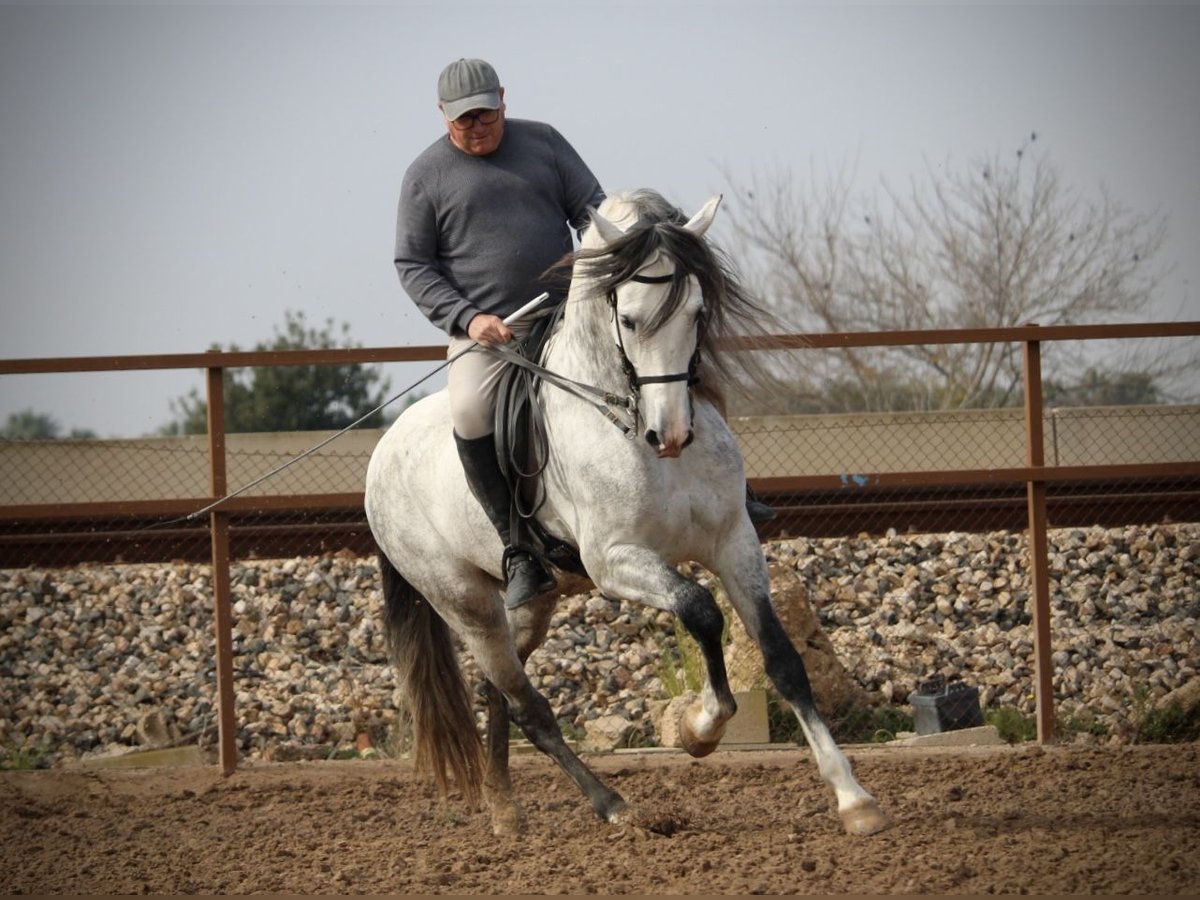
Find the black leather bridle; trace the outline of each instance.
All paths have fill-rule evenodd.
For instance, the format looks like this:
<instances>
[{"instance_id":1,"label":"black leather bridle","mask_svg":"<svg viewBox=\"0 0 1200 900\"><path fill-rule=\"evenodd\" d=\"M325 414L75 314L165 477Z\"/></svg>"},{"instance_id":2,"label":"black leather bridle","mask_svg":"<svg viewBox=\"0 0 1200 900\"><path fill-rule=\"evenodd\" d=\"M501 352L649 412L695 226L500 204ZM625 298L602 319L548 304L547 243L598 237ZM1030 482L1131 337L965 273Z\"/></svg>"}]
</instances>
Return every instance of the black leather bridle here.
<instances>
[{"instance_id":1,"label":"black leather bridle","mask_svg":"<svg viewBox=\"0 0 1200 900\"><path fill-rule=\"evenodd\" d=\"M699 334L696 348L689 362L688 371L679 373L655 375L639 375L634 365L627 355L623 342L620 323L617 319L617 298L615 289L609 291L607 297L616 326L617 344L621 355L622 367L626 375L631 393L635 400L640 396L640 388L646 384L668 383L682 381L686 381L690 388L699 381L697 373L701 358ZM648 276L635 274L628 280L644 284L662 284L671 283L674 279L674 274L658 276Z\"/></svg>"}]
</instances>

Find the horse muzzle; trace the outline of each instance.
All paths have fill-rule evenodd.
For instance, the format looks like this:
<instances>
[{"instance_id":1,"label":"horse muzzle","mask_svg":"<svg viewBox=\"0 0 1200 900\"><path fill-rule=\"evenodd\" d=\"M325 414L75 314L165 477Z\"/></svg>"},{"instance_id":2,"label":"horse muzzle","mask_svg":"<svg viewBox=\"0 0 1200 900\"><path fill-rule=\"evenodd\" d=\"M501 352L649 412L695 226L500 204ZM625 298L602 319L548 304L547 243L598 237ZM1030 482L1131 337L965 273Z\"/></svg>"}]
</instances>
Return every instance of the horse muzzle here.
<instances>
[{"instance_id":1,"label":"horse muzzle","mask_svg":"<svg viewBox=\"0 0 1200 900\"><path fill-rule=\"evenodd\" d=\"M645 439L650 446L655 449L658 458L678 458L684 449L691 444L694 439L694 431L689 428L681 440L677 439L671 440L662 440L656 431L650 430L646 432Z\"/></svg>"}]
</instances>

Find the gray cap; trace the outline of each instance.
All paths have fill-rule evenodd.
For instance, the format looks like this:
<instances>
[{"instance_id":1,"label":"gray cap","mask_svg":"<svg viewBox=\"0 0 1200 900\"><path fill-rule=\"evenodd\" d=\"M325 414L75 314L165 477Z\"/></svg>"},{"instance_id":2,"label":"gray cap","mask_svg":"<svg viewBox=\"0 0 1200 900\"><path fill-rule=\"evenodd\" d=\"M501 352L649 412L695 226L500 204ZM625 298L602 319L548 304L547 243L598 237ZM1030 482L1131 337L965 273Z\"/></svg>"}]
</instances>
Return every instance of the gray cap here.
<instances>
[{"instance_id":1,"label":"gray cap","mask_svg":"<svg viewBox=\"0 0 1200 900\"><path fill-rule=\"evenodd\" d=\"M499 79L493 67L483 60L463 58L451 63L443 70L438 79L438 95L445 117L452 120L473 109L498 109L501 105Z\"/></svg>"}]
</instances>

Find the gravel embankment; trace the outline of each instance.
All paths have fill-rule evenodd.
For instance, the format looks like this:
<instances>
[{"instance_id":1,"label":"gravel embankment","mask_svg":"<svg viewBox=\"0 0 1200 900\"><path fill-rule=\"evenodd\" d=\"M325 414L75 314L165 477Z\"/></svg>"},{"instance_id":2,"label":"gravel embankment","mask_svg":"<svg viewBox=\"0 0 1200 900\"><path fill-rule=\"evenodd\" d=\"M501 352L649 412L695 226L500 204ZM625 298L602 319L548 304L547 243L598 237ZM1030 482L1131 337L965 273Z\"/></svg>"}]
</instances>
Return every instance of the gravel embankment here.
<instances>
[{"instance_id":1,"label":"gravel embankment","mask_svg":"<svg viewBox=\"0 0 1200 900\"><path fill-rule=\"evenodd\" d=\"M0 570L0 745L11 751L45 749L51 762L138 746L148 714L156 713L177 741L213 740L214 650L208 566L187 564L96 565L72 570ZM997 534L892 535L882 539L792 540L765 545L769 559L796 569L845 668L864 690L900 706L918 683L939 673L977 685L985 708L1012 706L1031 716L1033 699L1029 585L1021 535ZM239 736L242 751L253 757L351 742L363 730L382 742L397 718L393 676L386 664L378 614L378 571L373 560L336 556L237 563L232 571ZM1128 738L1149 703L1196 678L1200 649L1200 524L1052 531L1050 556L1056 704L1060 718L1090 717L1120 741ZM528 668L563 720L579 733L598 715L622 714L653 741L648 704L663 694L662 667L675 645L671 617L587 593L563 599L547 642L531 659Z\"/></svg>"}]
</instances>

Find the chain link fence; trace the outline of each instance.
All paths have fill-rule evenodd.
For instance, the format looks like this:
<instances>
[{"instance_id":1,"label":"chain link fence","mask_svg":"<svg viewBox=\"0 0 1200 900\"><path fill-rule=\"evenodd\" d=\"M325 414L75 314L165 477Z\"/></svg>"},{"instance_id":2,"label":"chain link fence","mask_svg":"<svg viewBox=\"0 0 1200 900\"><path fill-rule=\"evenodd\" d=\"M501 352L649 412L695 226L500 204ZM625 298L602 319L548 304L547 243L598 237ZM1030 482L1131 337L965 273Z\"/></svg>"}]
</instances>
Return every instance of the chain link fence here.
<instances>
[{"instance_id":1,"label":"chain link fence","mask_svg":"<svg viewBox=\"0 0 1200 900\"><path fill-rule=\"evenodd\" d=\"M1027 478L1045 477L1055 696L1062 714L1081 732L1131 740L1141 712L1195 678L1200 591L1196 554L1200 508L1200 407L1182 404L1046 409L1042 415L1044 470L1030 468L1024 408L788 415L795 398L779 396L778 412L731 418L751 483L778 515L759 530L769 557L798 571L826 633L865 694L900 705L923 679L966 677L979 682L985 707L1034 713ZM0 441L0 746L57 761L134 746L214 742L216 727L212 546L207 515L194 515L213 501L209 438L192 436L130 440ZM360 502L365 469L380 430L351 430L290 466L332 433L227 434L224 472L239 501L228 505L238 751L266 758L327 753L363 742L386 750L403 735L378 623L378 573ZM597 716L615 711L630 718L647 741L654 695L664 690L664 657L679 650L669 619L586 595L569 600L554 621L554 639L529 662L567 729L582 735Z\"/></svg>"}]
</instances>

